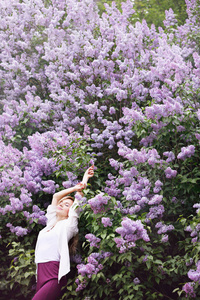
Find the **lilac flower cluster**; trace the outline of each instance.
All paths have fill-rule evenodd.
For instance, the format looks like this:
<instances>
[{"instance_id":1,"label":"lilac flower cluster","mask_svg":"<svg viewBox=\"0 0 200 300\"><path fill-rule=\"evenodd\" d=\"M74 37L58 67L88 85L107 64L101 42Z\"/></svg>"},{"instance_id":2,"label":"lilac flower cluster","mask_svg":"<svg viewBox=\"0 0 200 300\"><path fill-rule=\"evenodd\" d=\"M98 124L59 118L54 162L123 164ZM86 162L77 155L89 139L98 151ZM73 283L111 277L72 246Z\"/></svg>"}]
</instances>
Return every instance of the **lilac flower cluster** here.
<instances>
[{"instance_id":1,"label":"lilac flower cluster","mask_svg":"<svg viewBox=\"0 0 200 300\"><path fill-rule=\"evenodd\" d=\"M16 226L16 227L11 224L12 223L7 223L6 225L10 230L13 234L14 233L18 236L23 236L27 234L28 233L28 229L26 228L24 228L20 226Z\"/></svg>"},{"instance_id":2,"label":"lilac flower cluster","mask_svg":"<svg viewBox=\"0 0 200 300\"><path fill-rule=\"evenodd\" d=\"M78 273L80 275L84 278L81 280L77 278L76 281L77 286L76 291L79 291L85 288L86 286L86 277L90 279L93 274L96 274L103 269L103 265L101 264L101 260L112 255L110 252L100 252L102 253L93 252L88 256L86 264L82 263L77 265Z\"/></svg>"},{"instance_id":3,"label":"lilac flower cluster","mask_svg":"<svg viewBox=\"0 0 200 300\"><path fill-rule=\"evenodd\" d=\"M136 285L140 284L140 281L138 277L136 277L135 279L134 277L133 283Z\"/></svg>"},{"instance_id":4,"label":"lilac flower cluster","mask_svg":"<svg viewBox=\"0 0 200 300\"><path fill-rule=\"evenodd\" d=\"M161 240L162 243L164 243L168 242L169 237L166 233L165 236L164 234Z\"/></svg>"},{"instance_id":5,"label":"lilac flower cluster","mask_svg":"<svg viewBox=\"0 0 200 300\"><path fill-rule=\"evenodd\" d=\"M148 224L150 219L151 220L158 218L162 218L163 214L165 210L163 205L157 205L159 206L151 207L150 209L146 216L146 221Z\"/></svg>"},{"instance_id":6,"label":"lilac flower cluster","mask_svg":"<svg viewBox=\"0 0 200 300\"><path fill-rule=\"evenodd\" d=\"M121 235L121 238L116 238L114 239L117 247L118 248L120 249L119 253L123 253L136 246L136 241L141 239L145 241L146 242L150 241L149 237L145 228L140 220L134 221L130 219L126 216L121 223L122 227L116 228L116 232Z\"/></svg>"},{"instance_id":7,"label":"lilac flower cluster","mask_svg":"<svg viewBox=\"0 0 200 300\"><path fill-rule=\"evenodd\" d=\"M38 206L34 205L33 204L32 211L34 212L30 213L28 211L24 211L23 213L26 218L29 222L30 224L35 220L37 219L38 220L38 224L46 225L46 221L47 221L45 214L45 212L41 210Z\"/></svg>"},{"instance_id":8,"label":"lilac flower cluster","mask_svg":"<svg viewBox=\"0 0 200 300\"><path fill-rule=\"evenodd\" d=\"M186 297L189 297L189 299L192 298L196 298L196 295L194 291L194 284L193 282L189 282L185 284L182 288L182 290L186 293Z\"/></svg>"},{"instance_id":9,"label":"lilac flower cluster","mask_svg":"<svg viewBox=\"0 0 200 300\"><path fill-rule=\"evenodd\" d=\"M199 213L200 211L200 203L197 203L192 206L195 208L197 208L196 213Z\"/></svg>"},{"instance_id":10,"label":"lilac flower cluster","mask_svg":"<svg viewBox=\"0 0 200 300\"><path fill-rule=\"evenodd\" d=\"M103 193L101 193L97 195L93 198L88 201L89 205L90 203L91 208L95 214L102 212L106 211L105 210L105 205L107 205L108 201L110 198L110 196L107 196Z\"/></svg>"},{"instance_id":11,"label":"lilac flower cluster","mask_svg":"<svg viewBox=\"0 0 200 300\"><path fill-rule=\"evenodd\" d=\"M198 225L197 223L193 229L190 225L185 228L185 231L190 232L190 236L192 237L192 243L195 243L199 241L200 233L200 223L198 223ZM197 205L198 205L198 209L197 212L199 209L199 204L198 204L193 206L197 207Z\"/></svg>"},{"instance_id":12,"label":"lilac flower cluster","mask_svg":"<svg viewBox=\"0 0 200 300\"><path fill-rule=\"evenodd\" d=\"M177 173L177 171L175 170L173 170L169 167L167 167L167 169L165 171L166 178L171 178L176 177Z\"/></svg>"},{"instance_id":13,"label":"lilac flower cluster","mask_svg":"<svg viewBox=\"0 0 200 300\"><path fill-rule=\"evenodd\" d=\"M194 145L190 145L186 147L182 147L181 150L182 151L178 154L177 158L182 160L186 160L185 159L190 157L194 155L195 151L195 147Z\"/></svg>"},{"instance_id":14,"label":"lilac flower cluster","mask_svg":"<svg viewBox=\"0 0 200 300\"><path fill-rule=\"evenodd\" d=\"M89 233L90 234L86 234L85 237L90 243L91 248L92 247L96 247L99 248L99 244L101 240L102 239L98 238L93 234Z\"/></svg>"},{"instance_id":15,"label":"lilac flower cluster","mask_svg":"<svg viewBox=\"0 0 200 300\"><path fill-rule=\"evenodd\" d=\"M200 261L198 261L196 265L196 270L190 269L187 275L188 275L189 279L195 282L196 282L200 283Z\"/></svg>"},{"instance_id":16,"label":"lilac flower cluster","mask_svg":"<svg viewBox=\"0 0 200 300\"><path fill-rule=\"evenodd\" d=\"M167 151L162 154L165 156L167 156L166 162L170 162L174 161L175 157L174 153L171 151Z\"/></svg>"},{"instance_id":17,"label":"lilac flower cluster","mask_svg":"<svg viewBox=\"0 0 200 300\"><path fill-rule=\"evenodd\" d=\"M88 278L91 278L92 274L97 274L103 268L102 264L99 264L99 260L101 259L101 255L98 253L92 253L87 259L88 263L87 264L83 264L77 265L78 273L83 277L85 277L87 275Z\"/></svg>"},{"instance_id":18,"label":"lilac flower cluster","mask_svg":"<svg viewBox=\"0 0 200 300\"><path fill-rule=\"evenodd\" d=\"M157 151L156 149L148 150L147 152L144 148L140 151L136 150L138 149L133 149L133 150L129 148L121 142L117 142L119 143L117 144L119 149L118 152L119 155L129 160L129 161L133 161L135 165L139 164L144 163L147 161L149 165L153 167L157 164L162 164L163 162L160 158L160 156Z\"/></svg>"},{"instance_id":19,"label":"lilac flower cluster","mask_svg":"<svg viewBox=\"0 0 200 300\"><path fill-rule=\"evenodd\" d=\"M158 228L158 234L162 234L167 232L170 231L174 230L174 226L172 225L168 225L161 223L163 222L158 222L157 224L156 222L155 228Z\"/></svg>"},{"instance_id":20,"label":"lilac flower cluster","mask_svg":"<svg viewBox=\"0 0 200 300\"><path fill-rule=\"evenodd\" d=\"M111 227L112 226L112 222L109 217L102 217L101 221L105 228L106 227Z\"/></svg>"},{"instance_id":21,"label":"lilac flower cluster","mask_svg":"<svg viewBox=\"0 0 200 300\"><path fill-rule=\"evenodd\" d=\"M163 198L163 196L161 195L154 195L150 200L148 203L150 205L157 205L161 203Z\"/></svg>"},{"instance_id":22,"label":"lilac flower cluster","mask_svg":"<svg viewBox=\"0 0 200 300\"><path fill-rule=\"evenodd\" d=\"M154 193L159 193L160 192L163 185L163 183L159 180L158 179L155 183L155 186L153 190Z\"/></svg>"}]
</instances>

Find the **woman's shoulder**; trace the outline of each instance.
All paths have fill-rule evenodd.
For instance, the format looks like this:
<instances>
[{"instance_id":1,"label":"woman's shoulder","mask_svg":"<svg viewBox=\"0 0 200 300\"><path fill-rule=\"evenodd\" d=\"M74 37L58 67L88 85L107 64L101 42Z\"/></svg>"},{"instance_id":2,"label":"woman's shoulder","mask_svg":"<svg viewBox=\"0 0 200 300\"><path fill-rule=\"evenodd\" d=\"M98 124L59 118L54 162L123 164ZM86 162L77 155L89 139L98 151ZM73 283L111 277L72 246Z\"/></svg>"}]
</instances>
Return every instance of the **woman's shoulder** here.
<instances>
[{"instance_id":1,"label":"woman's shoulder","mask_svg":"<svg viewBox=\"0 0 200 300\"><path fill-rule=\"evenodd\" d=\"M51 204L49 205L48 205L47 209L47 213L56 212L56 206Z\"/></svg>"}]
</instances>

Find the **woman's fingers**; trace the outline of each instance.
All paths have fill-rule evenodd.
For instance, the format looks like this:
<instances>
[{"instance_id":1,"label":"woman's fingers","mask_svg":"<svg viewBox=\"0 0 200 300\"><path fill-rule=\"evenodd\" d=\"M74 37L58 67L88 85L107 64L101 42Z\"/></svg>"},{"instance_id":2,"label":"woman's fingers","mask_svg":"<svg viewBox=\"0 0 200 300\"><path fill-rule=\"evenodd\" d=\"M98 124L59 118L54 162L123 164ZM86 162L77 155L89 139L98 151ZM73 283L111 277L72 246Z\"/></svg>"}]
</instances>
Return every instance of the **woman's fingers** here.
<instances>
[{"instance_id":1,"label":"woman's fingers","mask_svg":"<svg viewBox=\"0 0 200 300\"><path fill-rule=\"evenodd\" d=\"M86 184L81 182L76 185L77 189L77 191L82 191L86 186Z\"/></svg>"},{"instance_id":2,"label":"woman's fingers","mask_svg":"<svg viewBox=\"0 0 200 300\"><path fill-rule=\"evenodd\" d=\"M93 168L94 170L94 165L92 166L88 169L88 175L93 176L94 175L94 171Z\"/></svg>"}]
</instances>

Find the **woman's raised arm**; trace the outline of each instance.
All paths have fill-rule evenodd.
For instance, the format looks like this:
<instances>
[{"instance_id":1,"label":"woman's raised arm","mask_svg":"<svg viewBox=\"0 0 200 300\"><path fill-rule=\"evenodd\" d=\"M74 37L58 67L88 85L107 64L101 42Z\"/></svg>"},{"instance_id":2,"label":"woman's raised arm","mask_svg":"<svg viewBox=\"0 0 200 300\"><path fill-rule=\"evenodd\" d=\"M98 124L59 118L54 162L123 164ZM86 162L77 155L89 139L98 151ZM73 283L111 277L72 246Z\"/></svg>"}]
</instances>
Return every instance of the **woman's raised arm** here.
<instances>
[{"instance_id":1,"label":"woman's raised arm","mask_svg":"<svg viewBox=\"0 0 200 300\"><path fill-rule=\"evenodd\" d=\"M54 194L52 199L52 203L51 204L55 206L57 206L59 201L64 197L74 192L81 192L85 187L85 185L81 183L80 183L75 186L67 189L65 189Z\"/></svg>"},{"instance_id":2,"label":"woman's raised arm","mask_svg":"<svg viewBox=\"0 0 200 300\"><path fill-rule=\"evenodd\" d=\"M66 189L63 190L58 192L53 195L52 203L51 204L55 206L57 206L59 201L64 197L71 193L76 192L82 195L83 195L82 191L86 186L89 179L89 178L93 177L94 173L94 166L92 166L86 170L83 177L82 182L78 184L73 187Z\"/></svg>"}]
</instances>

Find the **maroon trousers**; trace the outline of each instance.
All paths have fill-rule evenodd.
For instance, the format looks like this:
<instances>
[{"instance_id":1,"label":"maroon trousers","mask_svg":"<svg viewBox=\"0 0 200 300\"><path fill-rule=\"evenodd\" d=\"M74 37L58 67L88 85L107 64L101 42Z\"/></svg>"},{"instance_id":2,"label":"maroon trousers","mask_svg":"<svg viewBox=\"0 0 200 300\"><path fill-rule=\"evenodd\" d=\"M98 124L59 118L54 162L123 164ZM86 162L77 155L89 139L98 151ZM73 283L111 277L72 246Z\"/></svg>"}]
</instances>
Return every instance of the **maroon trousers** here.
<instances>
[{"instance_id":1,"label":"maroon trousers","mask_svg":"<svg viewBox=\"0 0 200 300\"><path fill-rule=\"evenodd\" d=\"M52 262L40 263L38 264L37 275L37 290L35 295L32 300L57 300L61 297L63 293L62 288L63 287L67 284L67 280L65 277L61 278L60 282L58 284L58 278L59 262L55 261L50 261Z\"/></svg>"}]
</instances>

